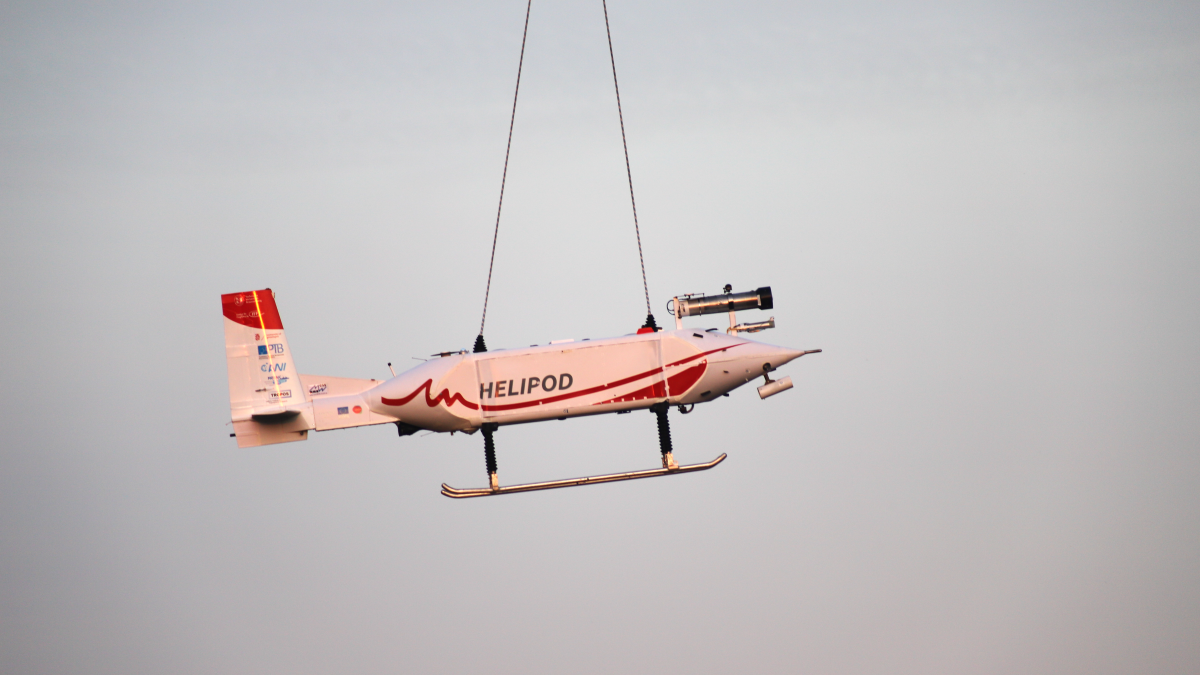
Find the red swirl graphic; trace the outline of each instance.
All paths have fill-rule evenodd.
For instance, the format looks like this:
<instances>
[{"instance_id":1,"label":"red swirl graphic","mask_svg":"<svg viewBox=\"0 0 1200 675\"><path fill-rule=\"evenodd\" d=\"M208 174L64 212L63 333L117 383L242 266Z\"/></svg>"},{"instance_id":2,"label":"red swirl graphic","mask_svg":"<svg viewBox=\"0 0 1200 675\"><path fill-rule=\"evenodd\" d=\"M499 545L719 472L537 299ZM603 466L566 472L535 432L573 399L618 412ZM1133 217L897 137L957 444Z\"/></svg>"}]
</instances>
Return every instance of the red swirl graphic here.
<instances>
[{"instance_id":1,"label":"red swirl graphic","mask_svg":"<svg viewBox=\"0 0 1200 675\"><path fill-rule=\"evenodd\" d=\"M458 393L451 395L447 389L443 389L436 397L430 398L432 379L428 379L408 396L397 399L381 397L382 404L390 406L401 406L411 402L423 389L425 393L425 403L432 408L443 402L449 407L456 402L461 404L465 407L474 410L478 410L478 404L472 403L466 400Z\"/></svg>"}]
</instances>

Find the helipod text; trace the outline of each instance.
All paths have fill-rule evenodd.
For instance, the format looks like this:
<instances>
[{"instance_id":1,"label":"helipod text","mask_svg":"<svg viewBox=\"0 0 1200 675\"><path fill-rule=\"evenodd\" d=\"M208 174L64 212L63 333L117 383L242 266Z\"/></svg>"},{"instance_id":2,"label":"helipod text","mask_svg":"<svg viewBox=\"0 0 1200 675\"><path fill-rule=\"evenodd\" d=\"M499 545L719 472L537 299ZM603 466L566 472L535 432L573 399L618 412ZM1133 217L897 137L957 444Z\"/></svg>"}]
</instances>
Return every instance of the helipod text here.
<instances>
[{"instance_id":1,"label":"helipod text","mask_svg":"<svg viewBox=\"0 0 1200 675\"><path fill-rule=\"evenodd\" d=\"M540 377L535 376L526 378L522 378L518 381L514 379L497 381L480 384L480 399L516 396L531 394L538 390L545 392L560 391L568 389L573 385L573 376L569 373L563 373L559 375L547 375Z\"/></svg>"}]
</instances>

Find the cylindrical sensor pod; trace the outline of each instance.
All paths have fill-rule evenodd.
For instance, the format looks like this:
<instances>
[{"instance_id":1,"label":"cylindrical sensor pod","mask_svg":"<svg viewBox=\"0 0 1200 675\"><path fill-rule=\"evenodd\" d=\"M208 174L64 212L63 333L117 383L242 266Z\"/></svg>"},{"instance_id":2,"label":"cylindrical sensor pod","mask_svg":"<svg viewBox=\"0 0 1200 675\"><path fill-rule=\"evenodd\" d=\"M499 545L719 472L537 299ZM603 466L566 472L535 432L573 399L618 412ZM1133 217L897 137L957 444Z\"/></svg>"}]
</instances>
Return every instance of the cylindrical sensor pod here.
<instances>
[{"instance_id":1,"label":"cylindrical sensor pod","mask_svg":"<svg viewBox=\"0 0 1200 675\"><path fill-rule=\"evenodd\" d=\"M784 377L759 387L757 390L761 400L794 387L790 377Z\"/></svg>"},{"instance_id":2,"label":"cylindrical sensor pod","mask_svg":"<svg viewBox=\"0 0 1200 675\"><path fill-rule=\"evenodd\" d=\"M742 293L707 296L682 297L677 300L680 304L677 312L680 317L701 315L753 309L760 309L767 310L773 308L773 297L770 287L762 287L754 291Z\"/></svg>"}]
</instances>

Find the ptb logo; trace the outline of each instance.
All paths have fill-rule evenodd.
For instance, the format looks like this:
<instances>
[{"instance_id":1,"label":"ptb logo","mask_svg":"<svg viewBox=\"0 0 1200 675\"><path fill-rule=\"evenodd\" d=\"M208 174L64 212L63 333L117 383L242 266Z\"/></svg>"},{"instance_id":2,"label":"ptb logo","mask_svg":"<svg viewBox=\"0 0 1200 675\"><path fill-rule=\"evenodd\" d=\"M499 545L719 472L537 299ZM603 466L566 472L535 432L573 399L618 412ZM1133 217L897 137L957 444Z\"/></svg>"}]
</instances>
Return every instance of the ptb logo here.
<instances>
[{"instance_id":1,"label":"ptb logo","mask_svg":"<svg viewBox=\"0 0 1200 675\"><path fill-rule=\"evenodd\" d=\"M284 346L280 343L270 343L272 344L257 345L258 356L267 356L269 348L269 354L275 356L280 356L284 354Z\"/></svg>"}]
</instances>

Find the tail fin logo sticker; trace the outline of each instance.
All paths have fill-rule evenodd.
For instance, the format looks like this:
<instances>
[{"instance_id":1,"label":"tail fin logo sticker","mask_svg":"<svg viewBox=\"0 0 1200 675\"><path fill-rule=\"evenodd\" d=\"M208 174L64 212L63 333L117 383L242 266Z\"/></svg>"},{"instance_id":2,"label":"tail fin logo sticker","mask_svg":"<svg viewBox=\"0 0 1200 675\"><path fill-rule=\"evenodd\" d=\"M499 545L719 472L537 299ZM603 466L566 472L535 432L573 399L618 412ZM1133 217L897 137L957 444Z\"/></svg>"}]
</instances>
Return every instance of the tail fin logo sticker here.
<instances>
[{"instance_id":1,"label":"tail fin logo sticker","mask_svg":"<svg viewBox=\"0 0 1200 675\"><path fill-rule=\"evenodd\" d=\"M340 415L348 415L349 413L349 407L338 407L337 410L337 414Z\"/></svg>"},{"instance_id":2,"label":"tail fin logo sticker","mask_svg":"<svg viewBox=\"0 0 1200 675\"><path fill-rule=\"evenodd\" d=\"M317 384L309 387L308 393L313 395L320 394L324 393L327 388L327 384Z\"/></svg>"},{"instance_id":3,"label":"tail fin logo sticker","mask_svg":"<svg viewBox=\"0 0 1200 675\"><path fill-rule=\"evenodd\" d=\"M274 356L282 356L285 351L282 343L270 343L257 345L258 356L268 356L268 354Z\"/></svg>"}]
</instances>

